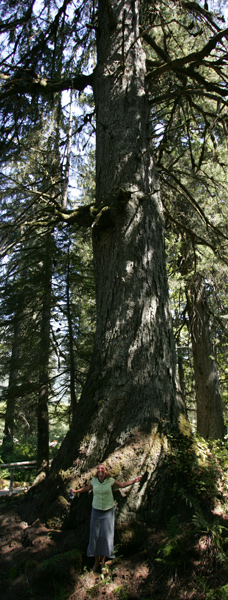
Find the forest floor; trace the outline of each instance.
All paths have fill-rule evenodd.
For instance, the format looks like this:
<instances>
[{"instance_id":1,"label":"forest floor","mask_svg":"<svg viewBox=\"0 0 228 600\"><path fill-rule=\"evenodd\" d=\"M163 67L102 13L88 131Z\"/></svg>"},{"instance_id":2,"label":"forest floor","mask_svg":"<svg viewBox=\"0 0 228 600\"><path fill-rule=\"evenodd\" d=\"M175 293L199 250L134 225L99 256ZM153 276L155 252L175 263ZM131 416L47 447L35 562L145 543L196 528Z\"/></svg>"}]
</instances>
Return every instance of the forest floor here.
<instances>
[{"instance_id":1,"label":"forest floor","mask_svg":"<svg viewBox=\"0 0 228 600\"><path fill-rule=\"evenodd\" d=\"M213 525L199 535L195 534L191 523L184 523L180 533L168 539L167 531L148 529L145 544L121 554L107 564L107 572L94 574L86 558L75 549L75 531L50 529L37 518L33 522L31 515L30 524L25 520L20 501L16 497L9 499L0 499L1 564L0 569L0 590L1 600L97 600L104 598L111 600L228 600L228 563L223 552L224 565L219 552L220 538L225 530L228 539L228 520L218 506Z\"/></svg>"}]
</instances>

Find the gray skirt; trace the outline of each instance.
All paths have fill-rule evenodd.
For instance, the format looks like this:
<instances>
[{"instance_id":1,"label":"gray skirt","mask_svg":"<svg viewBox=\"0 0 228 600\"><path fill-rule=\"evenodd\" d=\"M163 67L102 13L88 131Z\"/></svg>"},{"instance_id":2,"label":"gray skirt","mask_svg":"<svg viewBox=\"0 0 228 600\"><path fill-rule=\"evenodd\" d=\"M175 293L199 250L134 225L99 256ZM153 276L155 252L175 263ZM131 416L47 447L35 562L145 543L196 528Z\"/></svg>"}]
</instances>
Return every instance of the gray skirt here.
<instances>
[{"instance_id":1,"label":"gray skirt","mask_svg":"<svg viewBox=\"0 0 228 600\"><path fill-rule=\"evenodd\" d=\"M114 508L104 511L92 508L90 524L90 535L89 542L87 550L87 556L104 556L107 558L114 558Z\"/></svg>"}]
</instances>

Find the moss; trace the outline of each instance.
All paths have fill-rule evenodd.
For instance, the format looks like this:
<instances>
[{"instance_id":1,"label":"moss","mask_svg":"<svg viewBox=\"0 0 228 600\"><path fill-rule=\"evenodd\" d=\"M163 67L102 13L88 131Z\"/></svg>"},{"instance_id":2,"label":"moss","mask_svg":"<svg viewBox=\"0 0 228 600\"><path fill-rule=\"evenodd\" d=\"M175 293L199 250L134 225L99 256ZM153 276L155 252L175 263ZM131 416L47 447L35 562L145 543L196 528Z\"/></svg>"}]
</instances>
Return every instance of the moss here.
<instances>
[{"instance_id":1,"label":"moss","mask_svg":"<svg viewBox=\"0 0 228 600\"><path fill-rule=\"evenodd\" d=\"M133 553L144 547L147 539L148 533L148 527L144 523L136 521L131 522L126 524L122 524L117 527L116 532L115 538L118 549L118 552L123 552L125 555Z\"/></svg>"},{"instance_id":2,"label":"moss","mask_svg":"<svg viewBox=\"0 0 228 600\"><path fill-rule=\"evenodd\" d=\"M82 564L82 555L77 549L57 554L41 562L38 566L36 576L33 583L42 590L51 591L56 590L57 588L69 585L69 588L75 577L75 576L81 572Z\"/></svg>"},{"instance_id":3,"label":"moss","mask_svg":"<svg viewBox=\"0 0 228 600\"><path fill-rule=\"evenodd\" d=\"M62 528L63 524L63 519L59 517L53 517L47 520L47 527L50 529L54 530L58 530Z\"/></svg>"},{"instance_id":4,"label":"moss","mask_svg":"<svg viewBox=\"0 0 228 600\"><path fill-rule=\"evenodd\" d=\"M184 414L181 414L179 418L179 428L180 434L189 438L192 437L192 430L190 422L187 419Z\"/></svg>"}]
</instances>

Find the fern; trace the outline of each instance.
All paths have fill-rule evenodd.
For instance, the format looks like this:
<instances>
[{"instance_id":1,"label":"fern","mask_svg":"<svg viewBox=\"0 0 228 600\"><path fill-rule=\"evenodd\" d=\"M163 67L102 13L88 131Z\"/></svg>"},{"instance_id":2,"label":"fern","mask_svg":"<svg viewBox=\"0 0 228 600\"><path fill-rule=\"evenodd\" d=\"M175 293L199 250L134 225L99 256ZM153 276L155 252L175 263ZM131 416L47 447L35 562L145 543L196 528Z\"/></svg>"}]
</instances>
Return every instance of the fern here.
<instances>
[{"instance_id":1,"label":"fern","mask_svg":"<svg viewBox=\"0 0 228 600\"><path fill-rule=\"evenodd\" d=\"M201 511L198 511L193 515L192 520L193 523L197 533L208 533L208 530L209 532L211 526L210 525L206 519Z\"/></svg>"},{"instance_id":2,"label":"fern","mask_svg":"<svg viewBox=\"0 0 228 600\"><path fill-rule=\"evenodd\" d=\"M173 515L170 519L168 523L167 530L168 537L172 539L181 534L181 528L179 522L178 516L177 515Z\"/></svg>"},{"instance_id":3,"label":"fern","mask_svg":"<svg viewBox=\"0 0 228 600\"><path fill-rule=\"evenodd\" d=\"M196 531L199 535L203 534L207 536L208 543L208 547L210 546L212 552L217 563L218 563L222 566L227 567L228 565L228 555L227 551L228 543L228 528L220 522L217 517L213 522L208 522L202 513L203 512L198 512L193 516L192 521Z\"/></svg>"}]
</instances>

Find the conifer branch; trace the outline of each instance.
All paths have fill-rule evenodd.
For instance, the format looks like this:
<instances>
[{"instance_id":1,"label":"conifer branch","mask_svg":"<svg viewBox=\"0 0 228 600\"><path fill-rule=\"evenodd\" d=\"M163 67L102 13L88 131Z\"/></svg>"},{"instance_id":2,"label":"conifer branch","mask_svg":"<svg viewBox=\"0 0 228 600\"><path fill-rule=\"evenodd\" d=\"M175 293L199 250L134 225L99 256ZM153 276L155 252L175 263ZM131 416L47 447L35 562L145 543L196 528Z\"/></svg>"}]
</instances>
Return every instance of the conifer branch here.
<instances>
[{"instance_id":1,"label":"conifer branch","mask_svg":"<svg viewBox=\"0 0 228 600\"><path fill-rule=\"evenodd\" d=\"M0 102L3 101L9 97L25 94L32 95L40 95L45 96L53 94L60 91L71 90L83 91L88 86L93 86L93 73L88 75L77 75L74 77L70 77L56 80L40 77L30 77L25 73L24 75L22 71L17 73L14 77L10 77L6 80L6 76L0 73L0 78L4 79L4 84L2 85L2 89L0 93Z\"/></svg>"}]
</instances>

